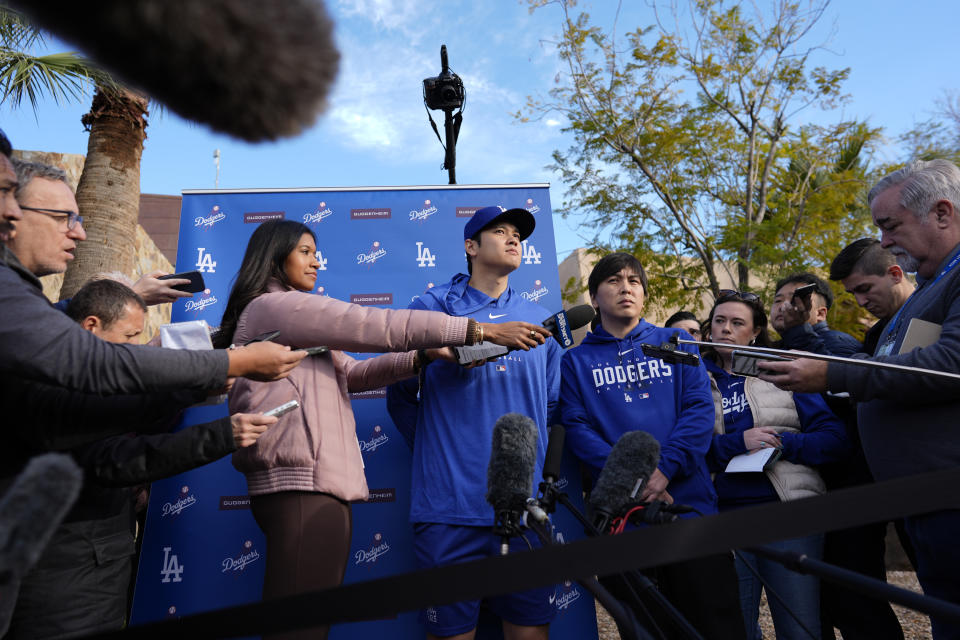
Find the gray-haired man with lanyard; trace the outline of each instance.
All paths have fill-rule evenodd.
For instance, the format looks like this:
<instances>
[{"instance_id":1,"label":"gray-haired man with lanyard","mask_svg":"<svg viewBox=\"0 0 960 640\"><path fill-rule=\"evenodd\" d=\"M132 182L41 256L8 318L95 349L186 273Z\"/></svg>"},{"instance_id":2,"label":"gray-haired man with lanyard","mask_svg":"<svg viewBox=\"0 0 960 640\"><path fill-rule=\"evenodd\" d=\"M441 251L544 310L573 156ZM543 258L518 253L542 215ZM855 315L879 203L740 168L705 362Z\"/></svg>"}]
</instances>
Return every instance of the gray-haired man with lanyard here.
<instances>
[{"instance_id":1,"label":"gray-haired man with lanyard","mask_svg":"<svg viewBox=\"0 0 960 640\"><path fill-rule=\"evenodd\" d=\"M960 169L948 160L914 161L882 179L868 194L874 223L881 229L881 246L889 248L904 271L917 273L918 288L884 329L872 359L960 374ZM793 391L847 391L858 403L858 416L863 448L876 481L960 466L960 439L957 432L960 413L960 383L944 379L840 363L798 359L790 362L764 363L761 378ZM906 529L916 549L918 578L926 594L960 604L960 510L946 510L906 519ZM932 622L934 639L960 638L960 625L933 617Z\"/></svg>"}]
</instances>

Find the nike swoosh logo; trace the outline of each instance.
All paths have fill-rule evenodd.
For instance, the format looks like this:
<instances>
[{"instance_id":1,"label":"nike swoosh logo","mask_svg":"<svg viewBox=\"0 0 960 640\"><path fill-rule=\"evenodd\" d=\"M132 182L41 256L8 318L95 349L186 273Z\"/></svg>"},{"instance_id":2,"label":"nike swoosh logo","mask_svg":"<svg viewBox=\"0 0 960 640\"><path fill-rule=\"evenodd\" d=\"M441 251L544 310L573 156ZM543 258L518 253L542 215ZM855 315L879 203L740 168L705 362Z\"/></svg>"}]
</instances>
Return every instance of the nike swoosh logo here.
<instances>
[{"instance_id":1,"label":"nike swoosh logo","mask_svg":"<svg viewBox=\"0 0 960 640\"><path fill-rule=\"evenodd\" d=\"M621 356L630 352L634 349L632 348L623 351L617 354Z\"/></svg>"},{"instance_id":2,"label":"nike swoosh logo","mask_svg":"<svg viewBox=\"0 0 960 640\"><path fill-rule=\"evenodd\" d=\"M489 319L496 319L504 317L509 314L503 313L505 314L500 314L494 315L496 314L489 313L488 315Z\"/></svg>"}]
</instances>

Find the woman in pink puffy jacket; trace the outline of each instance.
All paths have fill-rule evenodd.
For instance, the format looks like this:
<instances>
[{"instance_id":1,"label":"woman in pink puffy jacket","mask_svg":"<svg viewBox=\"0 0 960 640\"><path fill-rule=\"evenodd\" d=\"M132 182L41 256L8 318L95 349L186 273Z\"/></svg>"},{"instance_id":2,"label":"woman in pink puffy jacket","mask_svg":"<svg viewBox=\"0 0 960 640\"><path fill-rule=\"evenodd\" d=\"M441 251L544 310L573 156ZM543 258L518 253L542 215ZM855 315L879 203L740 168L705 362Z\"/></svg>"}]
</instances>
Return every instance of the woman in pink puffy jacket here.
<instances>
[{"instance_id":1,"label":"woman in pink puffy jacket","mask_svg":"<svg viewBox=\"0 0 960 640\"><path fill-rule=\"evenodd\" d=\"M411 376L437 357L453 359L451 347L485 340L513 348L529 349L543 343L547 330L526 322L491 324L429 311L391 310L356 305L311 293L317 284L316 238L308 227L295 221L275 220L264 223L252 234L214 342L219 347L244 343L265 332L280 331L275 340L292 348L327 346L331 351L308 357L284 380L267 384L238 378L230 393L230 412L263 412L296 399L300 408L282 416L254 445L234 454L233 465L246 475L253 515L267 538L267 554L263 593L265 599L340 585L346 568L351 531L350 501L366 499L368 494L349 393L379 388ZM326 628L273 636L287 638L326 637ZM394 352L358 361L340 350L359 352Z\"/></svg>"}]
</instances>

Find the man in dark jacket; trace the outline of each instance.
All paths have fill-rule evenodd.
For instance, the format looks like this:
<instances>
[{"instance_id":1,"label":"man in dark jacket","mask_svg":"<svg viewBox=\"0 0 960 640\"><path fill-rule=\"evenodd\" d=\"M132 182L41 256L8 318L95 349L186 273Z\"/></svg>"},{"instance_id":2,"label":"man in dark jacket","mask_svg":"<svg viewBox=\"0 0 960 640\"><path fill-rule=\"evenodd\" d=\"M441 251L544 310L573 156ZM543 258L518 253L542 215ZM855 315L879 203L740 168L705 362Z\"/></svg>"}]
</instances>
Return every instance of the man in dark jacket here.
<instances>
[{"instance_id":1,"label":"man in dark jacket","mask_svg":"<svg viewBox=\"0 0 960 640\"><path fill-rule=\"evenodd\" d=\"M278 419L257 414L237 414L208 423L189 427L178 432L149 435L122 434L70 450L85 472L85 482L78 501L57 530L37 564L22 580L7 639L64 638L123 628L126 619L135 548L135 524L131 486L147 483L206 464L252 443ZM86 330L101 339L118 344L139 344L143 329L146 304L130 288L112 280L100 280L85 285L72 299L66 313ZM170 403L147 416L114 398L101 398L96 411L66 412L73 427L105 422L135 424L147 417L153 422L173 426L181 405ZM60 448L63 442L49 437L42 443L32 443L37 449ZM78 394L70 394L88 409L90 400ZM29 439L21 445L31 447Z\"/></svg>"},{"instance_id":2,"label":"man in dark jacket","mask_svg":"<svg viewBox=\"0 0 960 640\"><path fill-rule=\"evenodd\" d=\"M847 292L853 295L859 305L879 319L866 333L862 351L871 356L876 349L879 337L886 325L913 293L915 286L907 277L892 253L873 238L862 238L848 245L833 260L830 271L830 279L842 283Z\"/></svg>"},{"instance_id":3,"label":"man in dark jacket","mask_svg":"<svg viewBox=\"0 0 960 640\"><path fill-rule=\"evenodd\" d=\"M75 445L131 430L130 422L119 425L96 422L97 430L82 434L84 428L71 418L94 415L64 399L70 390L96 394L131 394L178 389L205 395L208 391L223 388L229 376L247 376L262 380L281 379L307 355L276 344L264 343L232 350L195 351L160 349L109 343L96 338L54 308L43 295L40 281L7 247L25 218L14 196L19 183L10 160L11 144L0 130L0 402L8 409L4 417L5 433L29 434L42 440L50 435L42 428L52 424L62 432L76 435ZM9 478L18 473L26 461L20 447L0 446L0 470ZM71 225L81 223L73 194L61 211L43 211L66 233ZM0 634L8 623L9 601L0 603ZM40 398L32 412L25 413L26 397ZM88 395L85 402L95 404L98 398ZM0 479L0 494L9 484ZM58 413L67 420L51 420ZM42 200L35 208L48 209Z\"/></svg>"},{"instance_id":4,"label":"man in dark jacket","mask_svg":"<svg viewBox=\"0 0 960 640\"><path fill-rule=\"evenodd\" d=\"M810 273L796 273L777 281L775 297L770 311L770 322L774 329L780 334L783 348L809 351L844 356L859 352L861 348L859 341L851 335L830 329L826 319L834 297L829 285L822 279ZM814 285L813 292L805 295L795 295L796 291L807 285Z\"/></svg>"},{"instance_id":5,"label":"man in dark jacket","mask_svg":"<svg viewBox=\"0 0 960 640\"><path fill-rule=\"evenodd\" d=\"M53 181L44 178L36 185L22 185L30 192L35 212L55 225L58 234L53 241L56 246L31 250L28 266L6 244L16 239L17 225L24 224L24 215L13 197L19 183L11 165L9 140L0 131L0 271L0 375L52 384L74 390L100 394L144 392L181 389L210 390L222 387L228 376L245 376L267 381L284 377L307 355L273 343L260 343L228 352L224 350L202 351L170 350L114 345L94 338L53 308L43 295L41 284L32 268L43 268L36 258L51 258L65 267L73 240L67 236L83 222L72 194L67 187L66 193Z\"/></svg>"},{"instance_id":6,"label":"man in dark jacket","mask_svg":"<svg viewBox=\"0 0 960 640\"><path fill-rule=\"evenodd\" d=\"M960 374L960 193L960 168L945 159L912 162L878 182L869 193L873 222L881 230L881 246L890 249L905 272L916 272L919 286L884 329L872 360ZM761 363L761 378L790 391L819 391L848 392L857 403L861 441L872 473L878 481L960 467L960 439L956 439L956 424L960 403L960 387L955 380L841 363L800 358L790 361ZM926 594L960 603L960 511L950 509L906 518L906 528L916 551L918 580ZM934 640L960 637L960 624L935 616L931 617Z\"/></svg>"}]
</instances>

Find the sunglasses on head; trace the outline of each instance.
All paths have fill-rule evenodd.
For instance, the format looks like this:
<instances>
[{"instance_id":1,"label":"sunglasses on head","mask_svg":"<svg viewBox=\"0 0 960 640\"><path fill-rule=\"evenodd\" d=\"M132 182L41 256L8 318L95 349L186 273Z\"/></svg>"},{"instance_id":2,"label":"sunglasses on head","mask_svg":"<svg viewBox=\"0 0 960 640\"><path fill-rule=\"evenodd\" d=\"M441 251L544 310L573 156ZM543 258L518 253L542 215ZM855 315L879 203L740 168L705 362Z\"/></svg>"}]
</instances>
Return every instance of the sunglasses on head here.
<instances>
[{"instance_id":1,"label":"sunglasses on head","mask_svg":"<svg viewBox=\"0 0 960 640\"><path fill-rule=\"evenodd\" d=\"M724 301L724 299L735 298L748 303L760 302L759 296L753 293L747 292L742 292L730 289L721 289L719 292L719 296L718 301Z\"/></svg>"}]
</instances>

